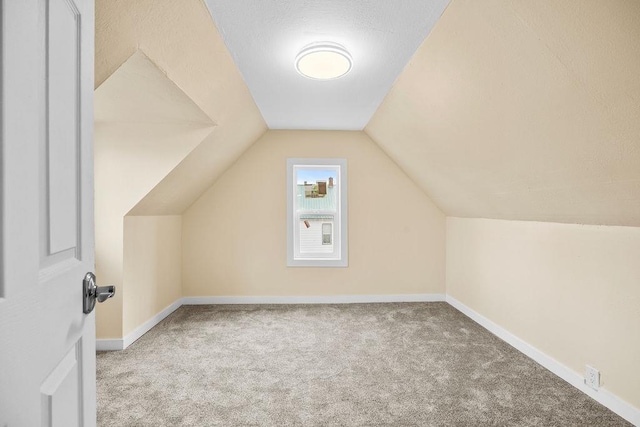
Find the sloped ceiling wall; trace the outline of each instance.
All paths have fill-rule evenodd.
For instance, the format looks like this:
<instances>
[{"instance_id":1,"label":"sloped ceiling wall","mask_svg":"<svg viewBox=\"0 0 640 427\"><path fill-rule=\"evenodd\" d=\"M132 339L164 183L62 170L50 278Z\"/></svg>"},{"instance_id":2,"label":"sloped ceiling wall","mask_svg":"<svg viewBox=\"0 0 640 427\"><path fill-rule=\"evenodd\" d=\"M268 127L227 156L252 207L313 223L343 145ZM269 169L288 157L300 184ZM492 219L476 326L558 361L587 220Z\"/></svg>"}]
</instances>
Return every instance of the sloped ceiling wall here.
<instances>
[{"instance_id":1,"label":"sloped ceiling wall","mask_svg":"<svg viewBox=\"0 0 640 427\"><path fill-rule=\"evenodd\" d=\"M266 130L266 125L220 36L202 0L175 1L171 0L96 0L96 49L95 80L98 87L137 50L144 52L216 125L212 132L145 197L129 214L138 215L180 214Z\"/></svg>"},{"instance_id":2,"label":"sloped ceiling wall","mask_svg":"<svg viewBox=\"0 0 640 427\"><path fill-rule=\"evenodd\" d=\"M126 214L163 178L212 132L215 125L206 114L142 53L136 52L95 91L94 101L95 129L94 135L95 207L95 244L96 272L101 281L116 285L118 290L110 304L101 304L96 313L98 337L103 338L121 337L123 332L123 309L131 300L131 294L140 288L136 283L136 289L126 289L123 271L123 253L125 241L131 243L131 235L125 237L123 220ZM138 221L134 224L141 228L145 225ZM144 268L139 264L134 264L134 268ZM132 236L136 237L134 226Z\"/></svg>"},{"instance_id":3,"label":"sloped ceiling wall","mask_svg":"<svg viewBox=\"0 0 640 427\"><path fill-rule=\"evenodd\" d=\"M215 128L215 123L144 55L138 51L132 56L95 91L94 102L95 140L95 159L96 175L100 172L103 176L96 176L96 189L101 191L96 197L96 205L107 204L96 211L99 216L106 209L117 210L118 221L131 209L162 179L210 134Z\"/></svg>"},{"instance_id":4,"label":"sloped ceiling wall","mask_svg":"<svg viewBox=\"0 0 640 427\"><path fill-rule=\"evenodd\" d=\"M448 215L455 216L597 224L640 226L640 57L640 2L633 0L572 0L568 1L490 0L453 0L439 21L385 99L365 130L432 198Z\"/></svg>"}]
</instances>

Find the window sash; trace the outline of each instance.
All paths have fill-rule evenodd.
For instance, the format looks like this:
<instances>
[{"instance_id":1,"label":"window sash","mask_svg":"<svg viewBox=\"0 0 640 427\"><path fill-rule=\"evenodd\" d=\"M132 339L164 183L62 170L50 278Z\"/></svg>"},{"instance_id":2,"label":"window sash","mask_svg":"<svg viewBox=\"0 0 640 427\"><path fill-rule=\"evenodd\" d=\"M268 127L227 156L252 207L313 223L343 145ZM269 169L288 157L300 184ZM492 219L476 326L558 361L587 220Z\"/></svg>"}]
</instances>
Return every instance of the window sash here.
<instances>
[{"instance_id":1,"label":"window sash","mask_svg":"<svg viewBox=\"0 0 640 427\"><path fill-rule=\"evenodd\" d=\"M287 159L287 266L344 267L348 266L347 258L346 223L346 159ZM327 200L328 205L319 200L315 203L316 193L329 194L332 188L335 199ZM327 176L313 175L312 170L330 171L327 175L333 178L333 186ZM300 189L302 177L306 178L312 177L304 189L304 194ZM316 224L320 228L310 233L306 233L310 224ZM330 232L322 232L322 223L329 224ZM314 190L317 185L319 191L308 194L310 186ZM305 247L301 249L301 237L305 238ZM327 205L336 209L326 209ZM323 184L318 184L326 181L326 189ZM314 243L309 244L311 238ZM328 230L326 225L324 231Z\"/></svg>"}]
</instances>

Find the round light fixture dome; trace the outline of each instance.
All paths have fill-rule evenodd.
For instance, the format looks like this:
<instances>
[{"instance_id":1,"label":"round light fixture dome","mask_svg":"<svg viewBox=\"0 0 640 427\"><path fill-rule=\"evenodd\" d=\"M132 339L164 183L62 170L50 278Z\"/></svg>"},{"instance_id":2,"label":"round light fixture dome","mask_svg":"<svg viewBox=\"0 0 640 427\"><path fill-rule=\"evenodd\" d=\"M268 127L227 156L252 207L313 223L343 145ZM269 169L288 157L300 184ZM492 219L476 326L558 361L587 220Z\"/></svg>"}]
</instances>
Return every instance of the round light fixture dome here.
<instances>
[{"instance_id":1,"label":"round light fixture dome","mask_svg":"<svg viewBox=\"0 0 640 427\"><path fill-rule=\"evenodd\" d=\"M297 71L304 76L312 79L323 80L329 80L338 78L348 73L352 67L352 58L345 48L335 43L323 42L306 46L296 57L295 64Z\"/></svg>"}]
</instances>

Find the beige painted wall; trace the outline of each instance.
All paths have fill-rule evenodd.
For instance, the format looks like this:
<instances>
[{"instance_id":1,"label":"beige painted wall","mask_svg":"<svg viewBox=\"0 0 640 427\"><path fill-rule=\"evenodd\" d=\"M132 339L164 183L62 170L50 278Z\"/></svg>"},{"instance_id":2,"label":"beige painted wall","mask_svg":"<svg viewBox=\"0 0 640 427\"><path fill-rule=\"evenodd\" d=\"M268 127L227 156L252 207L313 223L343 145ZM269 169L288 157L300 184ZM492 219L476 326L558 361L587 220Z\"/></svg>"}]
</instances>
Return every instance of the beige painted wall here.
<instances>
[{"instance_id":1,"label":"beige painted wall","mask_svg":"<svg viewBox=\"0 0 640 427\"><path fill-rule=\"evenodd\" d=\"M206 192L183 214L183 292L184 296L302 295L445 293L445 217L423 192L362 132L304 131L268 131ZM348 160L349 268L286 268L286 157L342 157Z\"/></svg>"},{"instance_id":2,"label":"beige painted wall","mask_svg":"<svg viewBox=\"0 0 640 427\"><path fill-rule=\"evenodd\" d=\"M122 303L127 291L123 286L124 217L186 154L194 146L205 137L209 130L182 124L173 125L96 123L94 134L95 241L96 273L99 283L116 285L118 289L114 298L96 308L97 338L122 338Z\"/></svg>"},{"instance_id":3,"label":"beige painted wall","mask_svg":"<svg viewBox=\"0 0 640 427\"><path fill-rule=\"evenodd\" d=\"M182 216L127 216L124 221L124 287L127 293L123 306L123 334L126 335L176 301L181 297L181 240Z\"/></svg>"},{"instance_id":4,"label":"beige painted wall","mask_svg":"<svg viewBox=\"0 0 640 427\"><path fill-rule=\"evenodd\" d=\"M640 228L573 225L549 223L451 218L447 219L447 293L476 311L581 375L586 363L600 370L603 387L636 407L640 407L640 371L637 365L640 353Z\"/></svg>"},{"instance_id":5,"label":"beige painted wall","mask_svg":"<svg viewBox=\"0 0 640 427\"><path fill-rule=\"evenodd\" d=\"M182 159L186 153L206 135L207 129L194 129L181 125L170 125L160 126L144 124L130 125L96 123L94 135L95 240L96 272L99 283L116 285L117 289L115 297L104 304L99 304L96 309L97 338L119 338L123 337L122 307L128 291L123 280L124 222L125 217L138 201Z\"/></svg>"},{"instance_id":6,"label":"beige painted wall","mask_svg":"<svg viewBox=\"0 0 640 427\"><path fill-rule=\"evenodd\" d=\"M97 338L123 338L123 310L128 294L123 277L124 217L146 195L214 129L214 124L194 103L145 56L138 52L132 56L107 80L95 92L94 100L95 108L94 148L95 226L96 274L100 284L112 284L117 286L116 297L96 307Z\"/></svg>"}]
</instances>

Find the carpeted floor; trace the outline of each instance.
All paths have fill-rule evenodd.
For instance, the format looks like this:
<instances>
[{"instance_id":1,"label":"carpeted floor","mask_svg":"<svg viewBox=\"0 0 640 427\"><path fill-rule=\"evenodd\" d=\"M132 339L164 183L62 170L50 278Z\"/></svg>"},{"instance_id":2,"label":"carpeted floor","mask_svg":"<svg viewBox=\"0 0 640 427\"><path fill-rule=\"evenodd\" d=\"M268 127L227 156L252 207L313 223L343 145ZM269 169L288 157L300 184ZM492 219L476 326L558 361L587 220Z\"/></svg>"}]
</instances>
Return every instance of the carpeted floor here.
<instances>
[{"instance_id":1,"label":"carpeted floor","mask_svg":"<svg viewBox=\"0 0 640 427\"><path fill-rule=\"evenodd\" d=\"M628 426L625 421L491 334L446 303L223 306L183 306L126 350L98 353L98 426Z\"/></svg>"}]
</instances>

